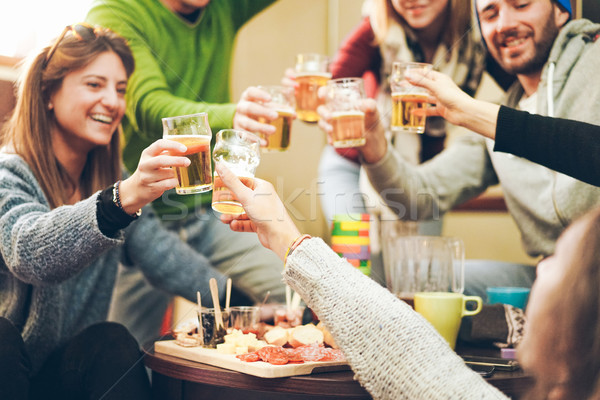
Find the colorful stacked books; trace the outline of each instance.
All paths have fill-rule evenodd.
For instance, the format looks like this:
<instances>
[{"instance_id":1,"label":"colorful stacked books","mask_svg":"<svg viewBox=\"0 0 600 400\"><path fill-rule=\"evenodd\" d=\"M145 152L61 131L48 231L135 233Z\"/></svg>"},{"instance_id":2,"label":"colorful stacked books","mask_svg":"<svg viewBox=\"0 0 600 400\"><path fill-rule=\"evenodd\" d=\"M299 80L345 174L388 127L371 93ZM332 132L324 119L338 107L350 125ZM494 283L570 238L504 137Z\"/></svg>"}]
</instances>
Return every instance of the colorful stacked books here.
<instances>
[{"instance_id":1,"label":"colorful stacked books","mask_svg":"<svg viewBox=\"0 0 600 400\"><path fill-rule=\"evenodd\" d=\"M371 272L370 249L370 240L369 236L370 222L370 214L349 214L347 215L335 215L332 225L331 240L331 246L334 251L346 259L349 263L358 268L368 276Z\"/></svg>"}]
</instances>

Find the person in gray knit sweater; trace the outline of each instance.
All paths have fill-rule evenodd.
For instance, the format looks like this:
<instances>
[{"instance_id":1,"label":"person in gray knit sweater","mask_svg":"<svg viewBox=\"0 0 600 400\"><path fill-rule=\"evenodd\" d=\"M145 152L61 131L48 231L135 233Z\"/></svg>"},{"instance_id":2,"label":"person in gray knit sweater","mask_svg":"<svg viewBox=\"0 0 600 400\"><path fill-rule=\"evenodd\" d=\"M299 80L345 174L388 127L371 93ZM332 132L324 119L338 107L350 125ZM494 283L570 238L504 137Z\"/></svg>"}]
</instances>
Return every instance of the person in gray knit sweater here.
<instances>
[{"instance_id":1,"label":"person in gray knit sweater","mask_svg":"<svg viewBox=\"0 0 600 400\"><path fill-rule=\"evenodd\" d=\"M138 399L150 397L150 387L137 342L123 326L106 321L119 263L140 266L148 281L166 291L193 299L198 290L204 290L208 299L208 280L213 277L224 283L226 278L210 267L206 259L163 227L147 206L140 217L141 208L178 183L170 167L189 165L185 145L160 139L143 151L137 170L129 177L121 181L119 124L124 113L127 81L134 68L133 57L125 40L109 30L78 24L66 28L53 46L48 46L29 60L20 81L15 111L4 127L0 142L0 379L0 399L56 398L67 399Z\"/></svg>"},{"instance_id":2,"label":"person in gray knit sweater","mask_svg":"<svg viewBox=\"0 0 600 400\"><path fill-rule=\"evenodd\" d=\"M273 186L268 182L256 178L254 189L247 188L226 166L216 165L219 175L243 204L246 215L220 217L233 231L256 232L262 244L276 253L284 262L283 278L297 292L329 330L342 350L361 384L375 399L508 399L504 395L469 368L430 324L410 307L341 258L320 239L301 234L287 213ZM528 324L523 341L518 348L518 357L523 367L535 380L529 399L598 399L600 395L600 318L597 311L600 307L600 218L600 209L595 209L573 223L558 240L555 254L540 263L536 282L533 287L527 309Z\"/></svg>"}]
</instances>

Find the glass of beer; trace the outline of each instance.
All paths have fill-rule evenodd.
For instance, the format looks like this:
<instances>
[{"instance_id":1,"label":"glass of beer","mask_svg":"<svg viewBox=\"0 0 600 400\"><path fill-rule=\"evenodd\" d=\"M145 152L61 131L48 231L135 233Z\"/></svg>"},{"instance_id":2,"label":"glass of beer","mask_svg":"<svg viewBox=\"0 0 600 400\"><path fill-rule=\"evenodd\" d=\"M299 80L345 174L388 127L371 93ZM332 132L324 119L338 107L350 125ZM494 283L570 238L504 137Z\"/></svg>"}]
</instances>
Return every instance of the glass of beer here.
<instances>
[{"instance_id":1,"label":"glass of beer","mask_svg":"<svg viewBox=\"0 0 600 400\"><path fill-rule=\"evenodd\" d=\"M328 81L327 86L326 102L327 106L332 112L332 119L331 124L333 127L332 137L333 147L340 148L357 147L365 144L364 113L360 108L361 101L365 98L364 84L362 78L341 78Z\"/></svg>"},{"instance_id":2,"label":"glass of beer","mask_svg":"<svg viewBox=\"0 0 600 400\"><path fill-rule=\"evenodd\" d=\"M296 111L299 119L306 122L316 122L320 119L316 111L317 107L323 103L318 96L318 89L326 85L327 81L331 79L331 74L329 71L329 57L323 55L310 53L297 54L295 67L297 87L296 90Z\"/></svg>"},{"instance_id":3,"label":"glass of beer","mask_svg":"<svg viewBox=\"0 0 600 400\"><path fill-rule=\"evenodd\" d=\"M427 63L405 62L394 62L392 68L392 73L390 78L390 82L392 97L392 112L391 129L395 131L402 131L422 134L425 129L426 118L425 111L427 104L428 93L424 88L413 86L405 80L405 74L411 70L422 70L426 72L432 70L432 65Z\"/></svg>"},{"instance_id":4,"label":"glass of beer","mask_svg":"<svg viewBox=\"0 0 600 400\"><path fill-rule=\"evenodd\" d=\"M260 160L260 141L259 137L251 133L245 131L232 129L225 129L219 131L216 136L216 142L213 151L213 160L216 162L222 162L234 173L239 177L242 183L253 189L255 172ZM215 171L214 174L214 180L212 202L212 209L218 212L226 214L244 214L245 212L242 205L233 193L228 189Z\"/></svg>"},{"instance_id":5,"label":"glass of beer","mask_svg":"<svg viewBox=\"0 0 600 400\"><path fill-rule=\"evenodd\" d=\"M211 129L208 122L208 113L200 113L196 114L162 118L163 132L163 138L183 143L187 148L185 155L191 162L188 167L178 167L174 168L178 183L176 190L176 194L193 194L205 192L212 189L212 169L210 155L210 143L212 136Z\"/></svg>"},{"instance_id":6,"label":"glass of beer","mask_svg":"<svg viewBox=\"0 0 600 400\"><path fill-rule=\"evenodd\" d=\"M274 126L277 130L271 135L261 135L261 137L267 141L267 145L262 149L265 151L284 151L288 149L291 137L291 128L292 122L295 117L295 105L294 88L274 85L272 86L259 86L260 89L268 92L271 96L271 101L264 105L275 110L278 114L277 120L271 121L267 121L260 117L258 122L267 123Z\"/></svg>"}]
</instances>

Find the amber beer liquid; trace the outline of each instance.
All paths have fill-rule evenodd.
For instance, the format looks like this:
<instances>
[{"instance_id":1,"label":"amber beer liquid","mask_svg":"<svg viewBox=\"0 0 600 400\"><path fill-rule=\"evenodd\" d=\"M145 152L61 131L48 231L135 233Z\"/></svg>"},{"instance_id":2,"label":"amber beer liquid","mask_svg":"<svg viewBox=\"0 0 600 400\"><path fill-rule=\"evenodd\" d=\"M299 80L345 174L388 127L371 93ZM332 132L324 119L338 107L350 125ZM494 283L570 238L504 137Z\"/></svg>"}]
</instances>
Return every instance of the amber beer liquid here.
<instances>
[{"instance_id":1,"label":"amber beer liquid","mask_svg":"<svg viewBox=\"0 0 600 400\"><path fill-rule=\"evenodd\" d=\"M360 111L342 111L332 113L332 119L331 123L333 128L332 138L333 136L333 146L337 148L355 147L364 145L366 141L364 133L364 113Z\"/></svg>"},{"instance_id":2,"label":"amber beer liquid","mask_svg":"<svg viewBox=\"0 0 600 400\"><path fill-rule=\"evenodd\" d=\"M282 151L287 150L290 144L291 132L291 126L293 119L293 111L286 109L277 109L278 117L275 121L268 122L262 118L259 118L259 122L263 123L267 123L274 126L277 130L271 135L260 135L263 139L267 140L267 146L263 147L263 150L268 151Z\"/></svg>"},{"instance_id":3,"label":"amber beer liquid","mask_svg":"<svg viewBox=\"0 0 600 400\"><path fill-rule=\"evenodd\" d=\"M392 93L392 113L391 130L406 131L417 133L423 133L425 129L426 116L424 110L427 106L427 94L418 94ZM422 110L422 114L420 113L415 114L414 110Z\"/></svg>"},{"instance_id":4,"label":"amber beer liquid","mask_svg":"<svg viewBox=\"0 0 600 400\"><path fill-rule=\"evenodd\" d=\"M295 78L298 85L296 91L296 112L299 119L306 122L316 122L319 120L319 116L316 110L318 106L323 104L325 101L318 98L318 92L319 88L325 86L331 77L330 73L314 73L300 74Z\"/></svg>"},{"instance_id":5,"label":"amber beer liquid","mask_svg":"<svg viewBox=\"0 0 600 400\"><path fill-rule=\"evenodd\" d=\"M187 157L191 162L188 167L174 167L178 182L176 189L176 194L190 194L199 193L211 190L212 186L211 160L210 157L210 136L184 135L165 135L165 139L176 141L183 144L187 147L187 151L183 155Z\"/></svg>"},{"instance_id":6,"label":"amber beer liquid","mask_svg":"<svg viewBox=\"0 0 600 400\"><path fill-rule=\"evenodd\" d=\"M244 214L245 211L236 196L226 187L221 179L215 171L214 176L213 192L212 203L212 209L218 212L226 214ZM252 176L238 176L241 182L248 187L253 188L253 184L254 180Z\"/></svg>"}]
</instances>

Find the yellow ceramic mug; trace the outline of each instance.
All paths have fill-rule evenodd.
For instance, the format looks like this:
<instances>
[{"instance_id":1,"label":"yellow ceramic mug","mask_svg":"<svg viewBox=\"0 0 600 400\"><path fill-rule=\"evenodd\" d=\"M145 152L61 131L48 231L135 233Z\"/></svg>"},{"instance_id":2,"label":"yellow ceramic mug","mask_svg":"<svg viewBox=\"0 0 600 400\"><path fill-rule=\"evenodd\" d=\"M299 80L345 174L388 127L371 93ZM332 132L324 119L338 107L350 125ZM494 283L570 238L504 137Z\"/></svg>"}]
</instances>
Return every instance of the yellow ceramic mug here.
<instances>
[{"instance_id":1,"label":"yellow ceramic mug","mask_svg":"<svg viewBox=\"0 0 600 400\"><path fill-rule=\"evenodd\" d=\"M462 316L471 316L480 312L482 307L482 299L477 296L466 296L460 293L444 292L420 292L415 294L414 298L415 310L428 320L445 339L454 350L461 322ZM477 303L476 310L466 310L466 304L471 301Z\"/></svg>"}]
</instances>

